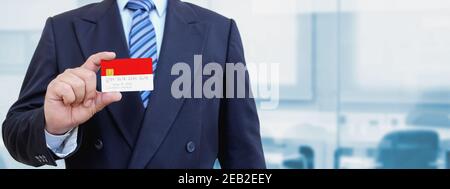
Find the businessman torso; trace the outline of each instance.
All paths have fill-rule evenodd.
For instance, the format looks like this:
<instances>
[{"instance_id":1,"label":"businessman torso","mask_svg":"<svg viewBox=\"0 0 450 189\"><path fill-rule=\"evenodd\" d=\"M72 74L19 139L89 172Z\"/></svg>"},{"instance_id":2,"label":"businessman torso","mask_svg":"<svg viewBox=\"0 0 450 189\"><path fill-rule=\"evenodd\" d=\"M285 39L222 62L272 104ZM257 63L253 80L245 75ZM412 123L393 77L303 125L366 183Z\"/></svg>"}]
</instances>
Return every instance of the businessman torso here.
<instances>
[{"instance_id":1,"label":"businessman torso","mask_svg":"<svg viewBox=\"0 0 450 189\"><path fill-rule=\"evenodd\" d=\"M215 62L220 64L244 62L243 50L238 31L234 22L210 11L176 0L169 0L162 44L154 85L155 89L151 95L148 108L143 108L139 93L124 93L121 102L112 104L92 117L89 121L79 126L77 151L66 159L66 168L211 168L218 157L223 168L261 168L265 167L259 132L259 124L254 101L250 98L236 99L174 98L171 93L171 84L178 77L170 74L174 63L185 62L193 69L194 55L203 55L203 63ZM43 134L44 116L42 112L42 105L46 87L55 76L69 68L79 67L90 55L104 51L116 52L118 58L129 58L129 53L119 11L115 0L106 0L100 3L90 5L50 18L47 22L40 43L36 51L26 76L19 99L12 107L3 125L3 134L5 143L12 156L22 162L36 166L54 163L54 155L46 148ZM37 161L35 156L44 156L48 162ZM22 142L16 137L23 137Z\"/></svg>"}]
</instances>

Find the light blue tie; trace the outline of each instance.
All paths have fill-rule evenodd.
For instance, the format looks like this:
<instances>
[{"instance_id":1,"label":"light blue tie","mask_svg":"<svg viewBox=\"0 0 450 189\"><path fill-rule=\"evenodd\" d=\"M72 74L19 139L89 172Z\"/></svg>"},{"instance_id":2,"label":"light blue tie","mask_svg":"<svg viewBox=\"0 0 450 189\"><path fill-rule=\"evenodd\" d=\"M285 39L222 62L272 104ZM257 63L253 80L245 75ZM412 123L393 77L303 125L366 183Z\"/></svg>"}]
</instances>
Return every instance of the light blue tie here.
<instances>
[{"instance_id":1,"label":"light blue tie","mask_svg":"<svg viewBox=\"0 0 450 189\"><path fill-rule=\"evenodd\" d=\"M131 30L129 36L129 50L131 58L153 58L153 72L156 68L157 64L157 47L156 34L152 23L149 16L150 12L156 8L152 0L131 0L127 3L126 8L133 11L132 25ZM140 94L144 107L147 108L151 92L149 91L141 91Z\"/></svg>"}]
</instances>

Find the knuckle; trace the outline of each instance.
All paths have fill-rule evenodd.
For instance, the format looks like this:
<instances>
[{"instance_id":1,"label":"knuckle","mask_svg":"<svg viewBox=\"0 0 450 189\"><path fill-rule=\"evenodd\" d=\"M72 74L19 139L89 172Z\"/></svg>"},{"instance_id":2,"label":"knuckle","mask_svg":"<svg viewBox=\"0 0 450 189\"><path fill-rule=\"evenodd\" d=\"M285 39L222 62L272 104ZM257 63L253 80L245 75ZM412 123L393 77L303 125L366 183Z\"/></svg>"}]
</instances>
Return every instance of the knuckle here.
<instances>
[{"instance_id":1,"label":"knuckle","mask_svg":"<svg viewBox=\"0 0 450 189\"><path fill-rule=\"evenodd\" d=\"M58 75L53 81L54 82L60 80L61 80L65 72L63 73Z\"/></svg>"},{"instance_id":2,"label":"knuckle","mask_svg":"<svg viewBox=\"0 0 450 189\"><path fill-rule=\"evenodd\" d=\"M87 74L88 78L91 79L96 79L96 73L92 71L88 71Z\"/></svg>"},{"instance_id":3,"label":"knuckle","mask_svg":"<svg viewBox=\"0 0 450 189\"><path fill-rule=\"evenodd\" d=\"M95 58L96 56L96 54L91 54L93 55L89 56L87 60L91 60Z\"/></svg>"},{"instance_id":4,"label":"knuckle","mask_svg":"<svg viewBox=\"0 0 450 189\"><path fill-rule=\"evenodd\" d=\"M82 67L78 67L73 70L77 73L82 72L83 68Z\"/></svg>"},{"instance_id":5,"label":"knuckle","mask_svg":"<svg viewBox=\"0 0 450 189\"><path fill-rule=\"evenodd\" d=\"M66 73L72 73L74 69L70 68L68 69L66 69L63 74Z\"/></svg>"},{"instance_id":6,"label":"knuckle","mask_svg":"<svg viewBox=\"0 0 450 189\"><path fill-rule=\"evenodd\" d=\"M71 90L72 90L70 86L69 85L61 84L60 86L59 84L61 91L66 92L70 91Z\"/></svg>"},{"instance_id":7,"label":"knuckle","mask_svg":"<svg viewBox=\"0 0 450 189\"><path fill-rule=\"evenodd\" d=\"M78 88L76 89L80 90L83 88L84 88L84 82L82 81L76 81L78 82L74 82L73 86L74 84L74 88Z\"/></svg>"},{"instance_id":8,"label":"knuckle","mask_svg":"<svg viewBox=\"0 0 450 189\"><path fill-rule=\"evenodd\" d=\"M95 63L97 60L98 62L99 56L99 54L94 54L96 55L92 55L90 60Z\"/></svg>"},{"instance_id":9,"label":"knuckle","mask_svg":"<svg viewBox=\"0 0 450 189\"><path fill-rule=\"evenodd\" d=\"M72 87L76 89L78 91L76 92L82 93L84 92L84 88L85 84L84 86L84 81L80 81L82 80L78 81L77 81L72 84Z\"/></svg>"},{"instance_id":10,"label":"knuckle","mask_svg":"<svg viewBox=\"0 0 450 189\"><path fill-rule=\"evenodd\" d=\"M96 78L96 73L88 69L84 68L80 68L79 73L80 71L80 73L84 79L90 80L94 78Z\"/></svg>"},{"instance_id":11,"label":"knuckle","mask_svg":"<svg viewBox=\"0 0 450 189\"><path fill-rule=\"evenodd\" d=\"M90 77L90 71L87 69L82 67L78 67L80 68L77 68L76 73L77 73L76 75L81 78L84 79L86 79Z\"/></svg>"},{"instance_id":12,"label":"knuckle","mask_svg":"<svg viewBox=\"0 0 450 189\"><path fill-rule=\"evenodd\" d=\"M52 80L47 86L47 91L53 89L54 87L55 80Z\"/></svg>"}]
</instances>

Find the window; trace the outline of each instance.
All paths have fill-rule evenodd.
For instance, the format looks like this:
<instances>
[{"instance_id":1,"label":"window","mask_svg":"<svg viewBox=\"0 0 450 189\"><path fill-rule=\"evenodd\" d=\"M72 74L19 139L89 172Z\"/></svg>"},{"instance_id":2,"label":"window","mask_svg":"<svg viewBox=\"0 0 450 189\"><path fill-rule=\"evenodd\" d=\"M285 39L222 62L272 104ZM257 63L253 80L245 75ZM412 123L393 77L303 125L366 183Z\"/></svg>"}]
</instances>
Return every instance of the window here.
<instances>
[{"instance_id":1,"label":"window","mask_svg":"<svg viewBox=\"0 0 450 189\"><path fill-rule=\"evenodd\" d=\"M308 4L304 1L289 0L282 3L274 1L260 0L250 0L246 1L234 0L198 1L193 0L194 3L203 2L199 4L236 20L243 40L247 63L250 64L265 64L272 63L279 64L280 73L283 75L279 77L280 83L280 98L286 100L312 100L313 96L312 79L312 28L312 15L310 13L313 6ZM307 9L303 8L304 4L312 8ZM257 83L257 78L252 78L253 83ZM255 70L249 70L251 74ZM264 85L267 83L259 83Z\"/></svg>"},{"instance_id":2,"label":"window","mask_svg":"<svg viewBox=\"0 0 450 189\"><path fill-rule=\"evenodd\" d=\"M14 102L17 99L23 78L27 68L41 35L46 19L51 16L58 14L88 3L95 2L99 0L66 0L62 1L46 0L33 1L25 0L7 0L1 2L5 8L0 14L0 42L0 78L2 91L9 91L0 94L0 120L3 121L9 108ZM3 142L0 142L0 168L30 168L21 164L12 159L9 155L4 146ZM17 10L20 10L20 16L13 16L17 14Z\"/></svg>"},{"instance_id":3,"label":"window","mask_svg":"<svg viewBox=\"0 0 450 189\"><path fill-rule=\"evenodd\" d=\"M367 0L363 1L351 0L341 0L340 13L340 73L341 77L340 98L339 149L338 168L448 168L448 143L450 135L450 83L448 79L450 72L449 60L450 38L448 34L450 30L450 2L441 0Z\"/></svg>"},{"instance_id":4,"label":"window","mask_svg":"<svg viewBox=\"0 0 450 189\"><path fill-rule=\"evenodd\" d=\"M450 0L285 0L281 1L259 0L188 0L193 3L220 13L236 20L243 39L247 62L251 64L268 63L280 63L280 106L273 110L258 109L266 160L268 168L450 168L450 63ZM68 0L64 1L44 0L37 1L7 0L6 5L7 9L0 13L0 65L0 80L3 84L1 88L9 92L0 94L0 118L4 118L8 109L17 98L23 77L39 38L47 17L99 0ZM26 167L14 161L0 142L0 168L15 168ZM13 17L19 8L23 14L19 17Z\"/></svg>"}]
</instances>

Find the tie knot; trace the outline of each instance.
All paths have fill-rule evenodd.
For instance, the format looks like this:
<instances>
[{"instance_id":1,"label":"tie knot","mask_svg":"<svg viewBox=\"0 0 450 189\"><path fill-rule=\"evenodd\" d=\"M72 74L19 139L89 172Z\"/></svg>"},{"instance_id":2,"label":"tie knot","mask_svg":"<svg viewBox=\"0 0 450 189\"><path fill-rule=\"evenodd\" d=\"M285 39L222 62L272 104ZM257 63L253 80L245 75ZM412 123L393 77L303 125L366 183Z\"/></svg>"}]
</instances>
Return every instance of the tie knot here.
<instances>
[{"instance_id":1,"label":"tie knot","mask_svg":"<svg viewBox=\"0 0 450 189\"><path fill-rule=\"evenodd\" d=\"M129 1L125 7L133 11L141 10L146 11L150 11L156 8L152 0L129 0Z\"/></svg>"}]
</instances>

